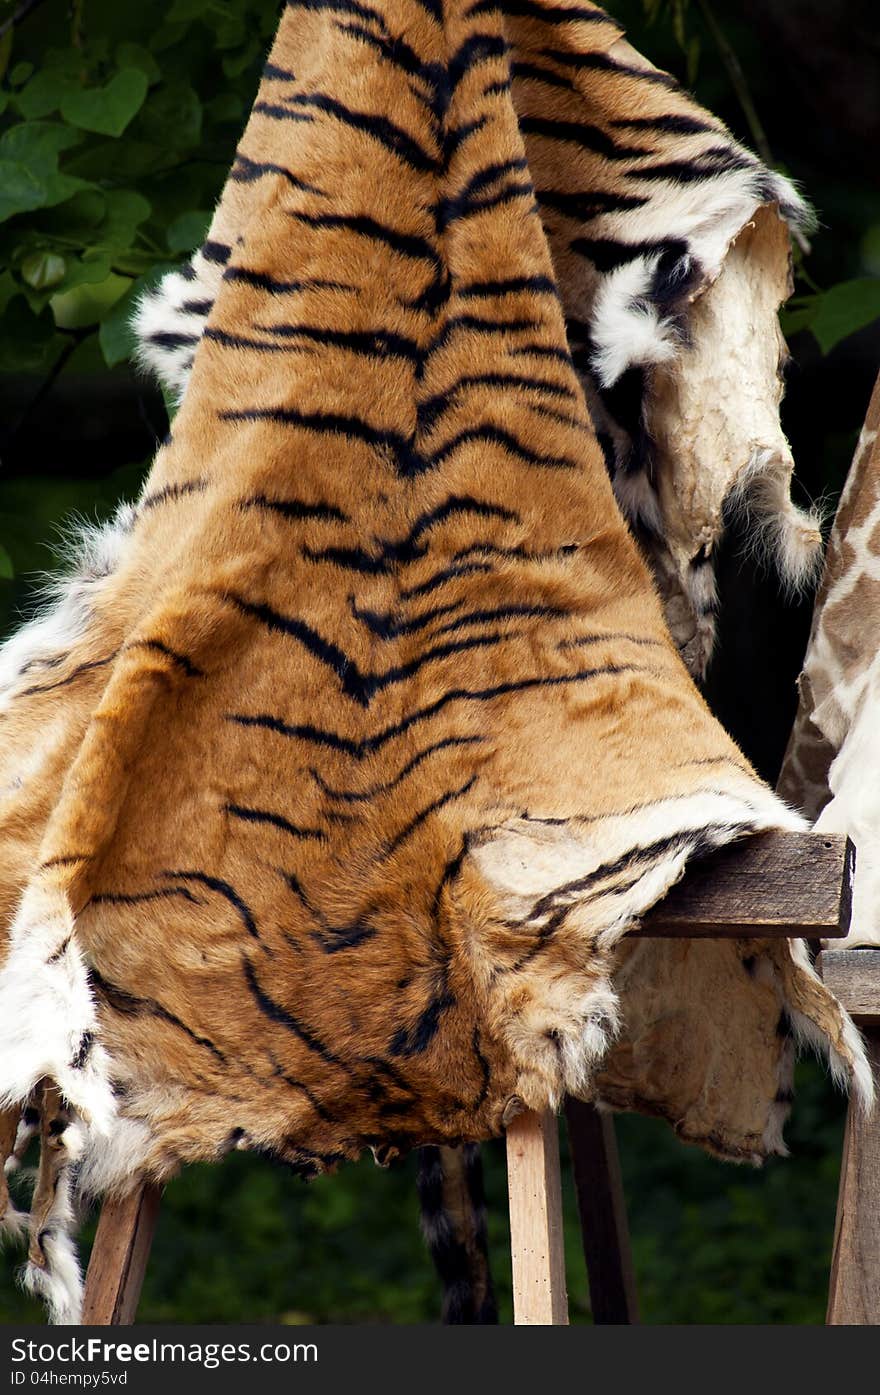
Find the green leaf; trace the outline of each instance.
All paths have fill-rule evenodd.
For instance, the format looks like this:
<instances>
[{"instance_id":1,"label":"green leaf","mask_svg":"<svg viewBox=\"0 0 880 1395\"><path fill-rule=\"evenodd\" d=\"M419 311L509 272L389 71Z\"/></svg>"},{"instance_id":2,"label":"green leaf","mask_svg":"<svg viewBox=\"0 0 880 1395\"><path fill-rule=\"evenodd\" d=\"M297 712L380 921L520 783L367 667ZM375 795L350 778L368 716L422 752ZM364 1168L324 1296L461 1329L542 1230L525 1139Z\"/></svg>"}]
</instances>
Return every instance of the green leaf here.
<instances>
[{"instance_id":1,"label":"green leaf","mask_svg":"<svg viewBox=\"0 0 880 1395\"><path fill-rule=\"evenodd\" d=\"M229 78L234 78L239 76L254 63L261 51L261 47L255 37L251 38L240 52L236 54L230 54L223 58L222 65L224 75Z\"/></svg>"},{"instance_id":2,"label":"green leaf","mask_svg":"<svg viewBox=\"0 0 880 1395\"><path fill-rule=\"evenodd\" d=\"M101 322L109 310L132 284L128 278L111 273L96 284L83 284L53 296L50 302L57 327L67 330L88 328Z\"/></svg>"},{"instance_id":3,"label":"green leaf","mask_svg":"<svg viewBox=\"0 0 880 1395\"><path fill-rule=\"evenodd\" d=\"M0 222L19 213L39 208L47 201L47 185L23 164L0 158Z\"/></svg>"},{"instance_id":4,"label":"green leaf","mask_svg":"<svg viewBox=\"0 0 880 1395\"><path fill-rule=\"evenodd\" d=\"M149 175L158 168L166 168L169 162L167 150L131 137L131 132L127 132L124 138L91 142L80 151L75 152L68 160L67 167L69 173L90 181L110 181L115 185L131 186ZM133 123L133 130L139 124L140 116Z\"/></svg>"},{"instance_id":5,"label":"green leaf","mask_svg":"<svg viewBox=\"0 0 880 1395\"><path fill-rule=\"evenodd\" d=\"M99 328L99 344L107 367L111 368L132 358L136 348L136 339L131 327L130 321L134 306L134 296L129 292L116 303L102 321Z\"/></svg>"},{"instance_id":6,"label":"green leaf","mask_svg":"<svg viewBox=\"0 0 880 1395\"><path fill-rule=\"evenodd\" d=\"M33 252L24 258L19 269L23 280L35 290L45 290L58 285L64 280L67 267L64 257L50 251Z\"/></svg>"},{"instance_id":7,"label":"green leaf","mask_svg":"<svg viewBox=\"0 0 880 1395\"><path fill-rule=\"evenodd\" d=\"M823 353L827 354L840 342L880 317L880 278L861 278L836 284L819 297L819 302L809 326Z\"/></svg>"},{"instance_id":8,"label":"green leaf","mask_svg":"<svg viewBox=\"0 0 880 1395\"><path fill-rule=\"evenodd\" d=\"M15 94L15 105L25 120L38 120L55 112L59 107L63 94L69 90L69 83L52 70L44 70L35 74L23 89Z\"/></svg>"},{"instance_id":9,"label":"green leaf","mask_svg":"<svg viewBox=\"0 0 880 1395\"><path fill-rule=\"evenodd\" d=\"M138 122L138 133L147 141L167 152L190 148L198 145L201 136L202 120L202 105L194 89L188 83L175 81L166 83L151 93Z\"/></svg>"},{"instance_id":10,"label":"green leaf","mask_svg":"<svg viewBox=\"0 0 880 1395\"><path fill-rule=\"evenodd\" d=\"M210 212L194 210L183 213L170 223L166 232L166 239L169 250L173 253L190 252L204 241L211 218Z\"/></svg>"},{"instance_id":11,"label":"green leaf","mask_svg":"<svg viewBox=\"0 0 880 1395\"><path fill-rule=\"evenodd\" d=\"M189 22L200 17L212 8L215 0L174 0L165 17L166 23L172 24Z\"/></svg>"},{"instance_id":12,"label":"green leaf","mask_svg":"<svg viewBox=\"0 0 880 1395\"><path fill-rule=\"evenodd\" d=\"M222 51L237 47L244 42L246 34L246 25L243 15L230 10L225 14L220 14L219 9L215 9L211 16L214 26L215 40L218 50Z\"/></svg>"},{"instance_id":13,"label":"green leaf","mask_svg":"<svg viewBox=\"0 0 880 1395\"><path fill-rule=\"evenodd\" d=\"M59 286L58 293L71 291L80 285L93 285L103 282L110 275L112 259L110 255L89 249L80 257L67 258L67 269L63 285Z\"/></svg>"},{"instance_id":14,"label":"green leaf","mask_svg":"<svg viewBox=\"0 0 880 1395\"><path fill-rule=\"evenodd\" d=\"M880 275L880 223L873 223L864 233L861 244L861 255L864 266L867 271L875 275Z\"/></svg>"},{"instance_id":15,"label":"green leaf","mask_svg":"<svg viewBox=\"0 0 880 1395\"><path fill-rule=\"evenodd\" d=\"M34 71L34 64L28 61L22 61L15 65L9 74L9 82L14 87L19 87L28 81Z\"/></svg>"},{"instance_id":16,"label":"green leaf","mask_svg":"<svg viewBox=\"0 0 880 1395\"><path fill-rule=\"evenodd\" d=\"M148 42L151 51L156 54L170 52L186 38L189 23L176 23L162 23L150 34Z\"/></svg>"},{"instance_id":17,"label":"green leaf","mask_svg":"<svg viewBox=\"0 0 880 1395\"><path fill-rule=\"evenodd\" d=\"M63 79L73 83L81 80L80 76L83 68L83 54L81 50L72 46L68 46L63 48L49 47L41 57L41 68L47 71L51 70L57 79Z\"/></svg>"},{"instance_id":18,"label":"green leaf","mask_svg":"<svg viewBox=\"0 0 880 1395\"><path fill-rule=\"evenodd\" d=\"M20 280L16 282L16 292L24 296L33 314L38 316L57 298L82 285L94 285L106 280L112 270L120 271L111 256L88 248L81 256L45 244L38 236L35 241L23 247L21 256L15 258L15 267ZM41 261L48 256L64 263L64 274L57 280L51 279L58 269L52 264L46 269L49 279L42 284L34 284L41 281ZM33 272L34 280L28 279L27 270Z\"/></svg>"},{"instance_id":19,"label":"green leaf","mask_svg":"<svg viewBox=\"0 0 880 1395\"><path fill-rule=\"evenodd\" d=\"M143 291L155 285L167 271L173 269L173 264L165 263L155 267L147 274L137 279L113 306L102 320L99 331L99 343L107 366L112 367L133 357L137 342L131 327L131 317L136 303Z\"/></svg>"},{"instance_id":20,"label":"green leaf","mask_svg":"<svg viewBox=\"0 0 880 1395\"><path fill-rule=\"evenodd\" d=\"M106 208L106 195L96 188L86 188L71 198L41 213L35 222L40 231L73 241L81 241L85 244L96 237L96 230L105 218Z\"/></svg>"},{"instance_id":21,"label":"green leaf","mask_svg":"<svg viewBox=\"0 0 880 1395\"><path fill-rule=\"evenodd\" d=\"M82 129L110 136L120 136L143 105L149 86L148 78L140 68L129 67L121 69L104 87L69 90L62 96L61 111L65 120Z\"/></svg>"},{"instance_id":22,"label":"green leaf","mask_svg":"<svg viewBox=\"0 0 880 1395\"><path fill-rule=\"evenodd\" d=\"M0 155L6 158L15 159L31 164L36 172L55 171L59 154L80 142L83 136L60 123L36 121L19 123L7 129L0 137Z\"/></svg>"},{"instance_id":23,"label":"green leaf","mask_svg":"<svg viewBox=\"0 0 880 1395\"><path fill-rule=\"evenodd\" d=\"M211 120L218 123L233 122L240 126L244 119L244 102L232 92L225 92L220 94L205 105L205 111Z\"/></svg>"},{"instance_id":24,"label":"green leaf","mask_svg":"<svg viewBox=\"0 0 880 1395\"><path fill-rule=\"evenodd\" d=\"M119 44L116 50L116 60L119 68L136 68L144 72L150 84L161 81L161 71L155 58L148 48L140 44L129 42L124 42Z\"/></svg>"},{"instance_id":25,"label":"green leaf","mask_svg":"<svg viewBox=\"0 0 880 1395\"><path fill-rule=\"evenodd\" d=\"M57 355L59 341L51 314L47 312L38 315L31 312L23 295L17 294L9 300L0 319L0 371L12 373L43 373L51 364Z\"/></svg>"},{"instance_id":26,"label":"green leaf","mask_svg":"<svg viewBox=\"0 0 880 1395\"><path fill-rule=\"evenodd\" d=\"M0 578L8 580L14 579L15 573L13 564L9 554L4 547L0 544Z\"/></svg>"},{"instance_id":27,"label":"green leaf","mask_svg":"<svg viewBox=\"0 0 880 1395\"><path fill-rule=\"evenodd\" d=\"M169 423L172 423L176 414L177 410L180 405L172 390L164 384L160 384L160 389L165 409Z\"/></svg>"},{"instance_id":28,"label":"green leaf","mask_svg":"<svg viewBox=\"0 0 880 1395\"><path fill-rule=\"evenodd\" d=\"M106 216L96 234L96 239L100 245L112 248L126 249L131 246L137 227L149 217L152 210L149 201L137 192L128 190L117 190L106 193Z\"/></svg>"},{"instance_id":29,"label":"green leaf","mask_svg":"<svg viewBox=\"0 0 880 1395\"><path fill-rule=\"evenodd\" d=\"M58 156L62 152L82 139L79 133L59 123L39 122L20 122L4 131L0 139L0 221L18 213L60 203L88 185L83 181L58 171Z\"/></svg>"},{"instance_id":30,"label":"green leaf","mask_svg":"<svg viewBox=\"0 0 880 1395\"><path fill-rule=\"evenodd\" d=\"M815 313L815 309L805 308L791 311L785 310L780 310L780 326L784 337L788 340L798 333L809 328Z\"/></svg>"}]
</instances>

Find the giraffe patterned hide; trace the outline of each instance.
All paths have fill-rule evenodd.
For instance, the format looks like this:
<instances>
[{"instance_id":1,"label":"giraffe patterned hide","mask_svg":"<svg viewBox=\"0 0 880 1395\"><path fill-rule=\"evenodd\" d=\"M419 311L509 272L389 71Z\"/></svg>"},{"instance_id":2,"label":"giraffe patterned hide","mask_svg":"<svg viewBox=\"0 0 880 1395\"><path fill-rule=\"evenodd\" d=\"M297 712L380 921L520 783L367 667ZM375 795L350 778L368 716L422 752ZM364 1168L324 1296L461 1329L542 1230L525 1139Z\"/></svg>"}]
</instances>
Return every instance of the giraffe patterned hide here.
<instances>
[{"instance_id":1,"label":"giraffe patterned hide","mask_svg":"<svg viewBox=\"0 0 880 1395\"><path fill-rule=\"evenodd\" d=\"M857 849L851 932L835 948L880 947L880 440L880 382L875 389L833 525L807 653L799 683L799 706L780 785L783 794L812 818L818 831L847 832Z\"/></svg>"},{"instance_id":2,"label":"giraffe patterned hide","mask_svg":"<svg viewBox=\"0 0 880 1395\"><path fill-rule=\"evenodd\" d=\"M596 6L535 1L305 1L288 5L208 243L140 314L148 352L174 354L182 403L137 502L88 539L53 608L6 646L0 688L0 911L9 930L0 980L0 1139L14 1166L35 1127L43 1138L27 1277L59 1321L76 1319L79 1279L70 1237L78 1201L244 1147L268 1152L309 1177L371 1148L380 1161L420 1143L442 1148L499 1134L519 1109L555 1107L566 1092L668 1117L682 1136L728 1158L757 1160L782 1149L796 1037L809 1039L867 1099L871 1080L856 1032L795 942L640 943L626 934L700 854L740 837L804 824L757 776L705 706L670 636L650 574L617 504L574 360L586 351L601 410L629 419L630 452L612 461L618 492L652 490L642 407L646 366L673 363L686 337L686 307L722 273L728 247L765 202L798 212L785 187L669 81L622 47L618 27ZM762 306L775 301L779 279L751 278Z\"/></svg>"}]
</instances>

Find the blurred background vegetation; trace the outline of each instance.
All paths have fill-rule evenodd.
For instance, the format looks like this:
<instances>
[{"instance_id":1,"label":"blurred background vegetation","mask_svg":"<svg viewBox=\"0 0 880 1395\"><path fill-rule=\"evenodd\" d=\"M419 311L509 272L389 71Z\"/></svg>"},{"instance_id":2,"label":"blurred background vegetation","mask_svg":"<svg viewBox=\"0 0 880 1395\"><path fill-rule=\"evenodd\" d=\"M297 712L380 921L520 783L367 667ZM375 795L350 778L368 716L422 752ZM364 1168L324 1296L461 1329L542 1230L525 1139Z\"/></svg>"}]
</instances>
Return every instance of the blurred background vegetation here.
<instances>
[{"instance_id":1,"label":"blurred background vegetation","mask_svg":"<svg viewBox=\"0 0 880 1395\"><path fill-rule=\"evenodd\" d=\"M0 633L32 606L37 574L59 565L65 518L106 516L120 498L133 496L167 423L163 397L129 365L128 313L140 288L188 255L202 237L248 110L279 8L272 0L0 0ZM784 415L804 493L833 505L844 478L880 358L880 187L869 179L880 143L880 19L871 0L611 0L633 43L681 79L747 143L802 184L822 220L810 250L797 252L797 292L783 318L793 357ZM235 1154L221 1167L192 1168L168 1188L140 1312L143 1321L415 1322L436 1320L440 1292L418 1234L414 1159L384 1172L367 1161L307 1186L266 1162ZM844 1107L818 1066L799 1066L798 1096L789 1135L792 1157L756 1171L722 1165L678 1144L663 1124L629 1116L617 1121L644 1321L655 1323L821 1323L823 1318ZM787 606L770 577L754 573L733 536L724 555L721 641L707 689L716 710L769 780L776 776L793 710L794 686L809 623L809 601ZM503 1148L485 1149L491 1244L504 1321L511 1320ZM567 1188L572 1321L590 1322L571 1186ZM14 1289L12 1255L0 1267L0 1318L40 1320L39 1309Z\"/></svg>"}]
</instances>

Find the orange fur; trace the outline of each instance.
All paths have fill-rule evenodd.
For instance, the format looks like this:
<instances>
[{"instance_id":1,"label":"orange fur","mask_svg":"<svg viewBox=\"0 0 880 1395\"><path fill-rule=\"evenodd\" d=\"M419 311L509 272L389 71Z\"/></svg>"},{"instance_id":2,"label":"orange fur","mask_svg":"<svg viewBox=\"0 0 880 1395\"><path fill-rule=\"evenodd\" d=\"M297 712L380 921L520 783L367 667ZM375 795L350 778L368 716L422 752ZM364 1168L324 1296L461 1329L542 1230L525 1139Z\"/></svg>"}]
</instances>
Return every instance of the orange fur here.
<instances>
[{"instance_id":1,"label":"orange fur","mask_svg":"<svg viewBox=\"0 0 880 1395\"><path fill-rule=\"evenodd\" d=\"M447 5L443 26L413 0L401 0L396 31L432 72L443 72L439 117L424 98L424 79L408 77L322 4L287 7L270 63L297 78L265 77L242 151L271 167L251 183L232 182L237 236L169 443L159 453L114 570L91 583L88 620L66 649L33 661L13 683L3 720L0 884L8 917L24 887L5 974L34 958L34 984L63 1015L87 980L97 1020L71 1021L67 1060L21 1031L15 1079L0 1077L8 1103L31 1088L27 1067L54 1077L90 1131L81 1184L101 1191L242 1145L270 1150L311 1175L370 1145L384 1152L498 1134L514 1099L540 1108L570 1090L592 1095L604 1059L610 1097L655 1110L657 1091L700 1123L682 1131L731 1156L759 1154L786 1046L774 1033L785 997L805 993L810 969L773 947L777 988L751 987L736 947L721 951L751 1014L763 1061L759 1088L705 1124L701 1081L683 1098L666 1048L663 1081L629 1066L621 1085L607 1051L622 1028L613 982L626 929L681 873L689 855L750 831L797 822L759 781L704 704L672 644L646 567L617 508L568 349L547 235L535 208L521 132L507 86L506 20L486 6ZM834 1000L811 986L808 1013L853 1061ZM551 31L582 47L617 31L574 21ZM731 1029L689 1002L717 1048ZM520 187L499 198L496 165L515 170ZM662 1002L665 959L658 949L652 1002ZM672 989L686 999L695 982L684 969ZM462 208L469 184L487 207Z\"/></svg>"}]
</instances>

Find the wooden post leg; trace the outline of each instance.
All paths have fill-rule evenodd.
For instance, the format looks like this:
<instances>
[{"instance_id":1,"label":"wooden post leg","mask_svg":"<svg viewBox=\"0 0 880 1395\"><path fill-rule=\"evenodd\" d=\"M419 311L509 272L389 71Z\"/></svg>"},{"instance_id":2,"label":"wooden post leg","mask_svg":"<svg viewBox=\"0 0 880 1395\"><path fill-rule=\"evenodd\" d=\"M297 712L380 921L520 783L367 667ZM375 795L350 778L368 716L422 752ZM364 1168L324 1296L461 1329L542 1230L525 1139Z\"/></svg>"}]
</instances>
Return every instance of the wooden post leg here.
<instances>
[{"instance_id":1,"label":"wooden post leg","mask_svg":"<svg viewBox=\"0 0 880 1395\"><path fill-rule=\"evenodd\" d=\"M87 1271L82 1321L83 1325L126 1325L134 1321L159 1211L161 1189L153 1183L141 1182L123 1198L107 1200L102 1209Z\"/></svg>"},{"instance_id":2,"label":"wooden post leg","mask_svg":"<svg viewBox=\"0 0 880 1395\"><path fill-rule=\"evenodd\" d=\"M638 1324L638 1306L625 1203L613 1119L611 1115L601 1113L591 1104L568 1096L565 1109L594 1324Z\"/></svg>"},{"instance_id":3,"label":"wooden post leg","mask_svg":"<svg viewBox=\"0 0 880 1395\"><path fill-rule=\"evenodd\" d=\"M827 1317L828 1325L880 1325L880 1109L875 1109L873 1117L865 1118L851 1102L848 1113L841 1168ZM875 1022L870 1025L860 1024L880 1097L880 1026Z\"/></svg>"},{"instance_id":4,"label":"wooden post leg","mask_svg":"<svg viewBox=\"0 0 880 1395\"><path fill-rule=\"evenodd\" d=\"M527 1110L508 1125L506 1134L514 1308L514 1324L519 1325L568 1325L568 1319L557 1118L551 1111L540 1114Z\"/></svg>"}]
</instances>

